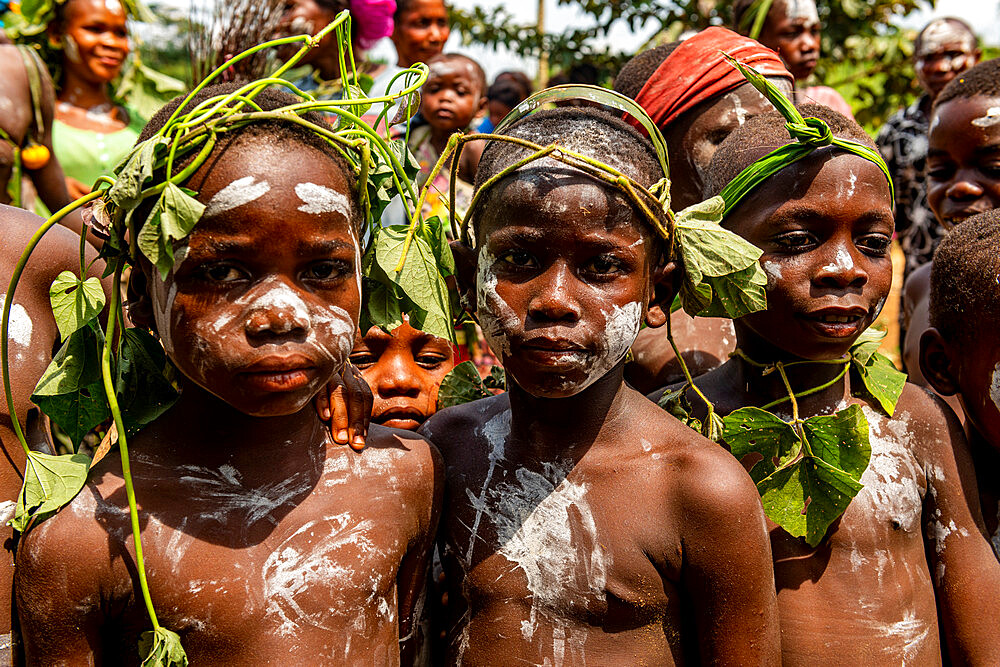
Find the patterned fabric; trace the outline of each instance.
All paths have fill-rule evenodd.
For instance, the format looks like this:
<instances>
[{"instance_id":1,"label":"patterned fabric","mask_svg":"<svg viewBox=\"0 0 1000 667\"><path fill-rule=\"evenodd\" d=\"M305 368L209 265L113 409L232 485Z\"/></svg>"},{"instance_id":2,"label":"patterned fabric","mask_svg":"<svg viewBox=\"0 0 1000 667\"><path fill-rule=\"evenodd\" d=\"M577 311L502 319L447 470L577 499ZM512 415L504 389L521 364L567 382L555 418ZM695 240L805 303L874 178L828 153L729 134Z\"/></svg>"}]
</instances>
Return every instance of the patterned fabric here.
<instances>
[{"instance_id":1,"label":"patterned fabric","mask_svg":"<svg viewBox=\"0 0 1000 667\"><path fill-rule=\"evenodd\" d=\"M927 204L924 172L928 145L927 138L929 119L922 108L931 106L929 99L925 94L908 107L900 110L890 117L879 133L876 142L893 176L896 196L895 225L906 260L904 275L908 275L916 268L932 260L934 250L945 232Z\"/></svg>"}]
</instances>

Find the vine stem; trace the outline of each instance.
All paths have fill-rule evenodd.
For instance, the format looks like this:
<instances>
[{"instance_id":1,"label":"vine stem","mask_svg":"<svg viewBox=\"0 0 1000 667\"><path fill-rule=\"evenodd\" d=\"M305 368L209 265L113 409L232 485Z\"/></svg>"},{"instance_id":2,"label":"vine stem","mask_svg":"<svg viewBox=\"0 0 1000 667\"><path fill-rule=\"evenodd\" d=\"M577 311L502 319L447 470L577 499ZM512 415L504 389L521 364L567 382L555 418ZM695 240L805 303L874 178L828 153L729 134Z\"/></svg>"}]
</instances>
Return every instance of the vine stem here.
<instances>
[{"instance_id":1,"label":"vine stem","mask_svg":"<svg viewBox=\"0 0 1000 667\"><path fill-rule=\"evenodd\" d=\"M118 443L121 457L122 473L124 479L136 557L136 564L140 586L145 605L154 630L159 629L158 623L148 586L144 564L144 559L140 535L139 520L129 461L126 431L124 426L111 371L111 353L114 342L115 326L121 314L120 294L122 273L124 265L123 259L119 258L115 267L111 309L109 315L102 357L102 376L105 392L118 434Z\"/></svg>"},{"instance_id":2,"label":"vine stem","mask_svg":"<svg viewBox=\"0 0 1000 667\"><path fill-rule=\"evenodd\" d=\"M14 268L5 297L0 328L0 362L4 371L2 375L4 391L12 426L26 456L31 452L27 443L16 414L9 374L9 327L10 311L13 304L15 291L23 271L35 248L47 232L69 214L103 195L103 191L94 191L59 210L40 226L32 236Z\"/></svg>"},{"instance_id":3,"label":"vine stem","mask_svg":"<svg viewBox=\"0 0 1000 667\"><path fill-rule=\"evenodd\" d=\"M802 426L803 422L800 418L797 399L795 394L791 387L785 370L784 363L779 361L774 365L784 384L790 400L792 408L792 425L798 437L804 451L808 455L812 454Z\"/></svg>"},{"instance_id":4,"label":"vine stem","mask_svg":"<svg viewBox=\"0 0 1000 667\"><path fill-rule=\"evenodd\" d=\"M687 383L701 400L704 402L707 408L707 415L704 424L706 428L709 425L715 412L714 405L696 385L686 364L673 338L670 315L668 312L667 319L667 338L672 348L684 375Z\"/></svg>"}]
</instances>

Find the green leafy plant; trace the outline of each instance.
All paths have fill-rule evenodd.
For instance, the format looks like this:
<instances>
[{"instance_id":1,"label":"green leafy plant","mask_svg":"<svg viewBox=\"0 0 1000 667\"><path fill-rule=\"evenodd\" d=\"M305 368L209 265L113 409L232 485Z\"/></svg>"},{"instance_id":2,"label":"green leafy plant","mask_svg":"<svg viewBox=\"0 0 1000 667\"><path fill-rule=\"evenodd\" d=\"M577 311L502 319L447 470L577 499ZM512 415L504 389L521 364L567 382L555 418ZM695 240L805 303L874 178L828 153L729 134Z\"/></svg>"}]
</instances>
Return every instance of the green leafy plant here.
<instances>
[{"instance_id":1,"label":"green leafy plant","mask_svg":"<svg viewBox=\"0 0 1000 667\"><path fill-rule=\"evenodd\" d=\"M157 134L135 146L110 175L99 178L92 193L52 215L31 238L13 272L3 311L0 352L4 369L3 382L13 427L28 459L24 483L11 525L22 532L50 516L74 497L85 484L91 460L83 454L52 456L30 451L14 410L9 376L8 333L11 303L23 269L42 236L70 212L89 205L87 223L106 240L100 254L114 280L109 304L96 278L88 278L82 238L80 276L63 271L49 289L53 312L63 343L33 392L32 400L76 442L111 418L120 453L140 587L152 630L143 634L139 649L145 665L181 666L188 664L178 635L159 625L147 584L137 508L129 463L128 439L170 407L178 396L170 379L171 368L158 342L147 331L126 327L121 302L122 272L144 256L164 277L173 265L175 244L190 235L206 208L184 184L209 156L220 135L250 123L268 120L300 124L326 141L346 159L356 176L370 243L359 267L372 294L365 307L365 322L391 329L406 312L411 325L452 340L451 300L445 281L455 268L440 220L421 220L413 180L419 167L402 141L388 141L375 130L402 96L411 101L428 74L422 63L399 73L406 85L399 93L368 99L361 91L350 43L350 14L345 11L315 36L301 35L277 39L252 47L216 69L192 90ZM340 46L341 80L347 82L342 99L318 101L280 77L332 32ZM230 94L212 97L192 107L190 100L231 66L266 49L299 44L299 51L267 77L246 84ZM300 100L275 111L263 111L253 99L270 85L290 90ZM399 194L407 211L415 211L409 225L382 229L376 216ZM315 110L335 119L333 127L316 125L302 116ZM375 105L383 106L373 126L360 118ZM137 235L137 211L148 211ZM178 170L174 166L189 158L187 165Z\"/></svg>"},{"instance_id":2,"label":"green leafy plant","mask_svg":"<svg viewBox=\"0 0 1000 667\"><path fill-rule=\"evenodd\" d=\"M437 409L439 410L492 396L492 390L504 390L506 382L505 374L502 368L498 366L492 367L489 376L483 378L472 361L464 361L453 368L443 379L438 389Z\"/></svg>"}]
</instances>

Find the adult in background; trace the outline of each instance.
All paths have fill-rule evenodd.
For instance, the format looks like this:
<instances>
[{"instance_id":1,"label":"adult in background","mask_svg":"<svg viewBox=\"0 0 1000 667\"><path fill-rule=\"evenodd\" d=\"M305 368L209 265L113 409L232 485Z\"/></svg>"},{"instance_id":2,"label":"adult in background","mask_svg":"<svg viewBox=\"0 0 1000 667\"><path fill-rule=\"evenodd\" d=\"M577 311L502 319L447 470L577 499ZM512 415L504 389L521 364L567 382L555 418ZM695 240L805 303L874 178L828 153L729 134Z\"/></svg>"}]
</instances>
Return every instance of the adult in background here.
<instances>
[{"instance_id":1,"label":"adult in background","mask_svg":"<svg viewBox=\"0 0 1000 667\"><path fill-rule=\"evenodd\" d=\"M796 85L793 98L796 104L815 103L827 106L852 119L852 108L837 91L827 86L799 87L814 73L820 54L820 39L821 27L815 0L772 0L759 34L755 38L761 43L777 52L795 79ZM733 29L742 34L750 36L756 12L751 11L756 0L736 0L733 5L734 25Z\"/></svg>"},{"instance_id":2,"label":"adult in background","mask_svg":"<svg viewBox=\"0 0 1000 667\"><path fill-rule=\"evenodd\" d=\"M895 226L906 260L904 276L908 276L916 268L931 261L934 250L945 232L927 204L924 173L928 145L927 138L931 108L937 96L950 81L979 61L980 53L976 36L968 24L958 18L940 18L932 21L923 28L915 40L913 55L916 74L924 93L909 106L899 110L888 119L878 135L876 142L893 176L895 192Z\"/></svg>"}]
</instances>

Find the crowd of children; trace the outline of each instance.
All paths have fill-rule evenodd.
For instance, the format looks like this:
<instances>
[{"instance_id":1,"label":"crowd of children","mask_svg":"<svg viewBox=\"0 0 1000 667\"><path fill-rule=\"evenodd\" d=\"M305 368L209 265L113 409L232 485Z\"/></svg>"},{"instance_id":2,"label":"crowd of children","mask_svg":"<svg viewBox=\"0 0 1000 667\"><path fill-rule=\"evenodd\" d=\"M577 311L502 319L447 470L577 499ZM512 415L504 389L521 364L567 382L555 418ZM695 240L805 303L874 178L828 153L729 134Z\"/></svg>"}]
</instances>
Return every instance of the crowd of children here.
<instances>
[{"instance_id":1,"label":"crowd of children","mask_svg":"<svg viewBox=\"0 0 1000 667\"><path fill-rule=\"evenodd\" d=\"M320 36L289 87L216 82L176 98L151 117L98 205L73 214L38 241L43 220L9 205L0 208L8 233L1 255L8 406L0 424L2 513L11 523L0 581L0 664L197 664L1000 665L1000 302L1000 59L982 62L973 29L956 19L937 20L921 32L913 52L924 95L872 140L832 88L803 86L819 58L819 22L813 0L736 1L732 29L715 26L635 55L606 89L533 93L524 74L504 71L491 85L482 66L469 56L444 52L448 10L441 0L401 0L342 41L323 29L341 11L380 3L298 0L289 3L282 30ZM42 473L33 452L65 452L64 423L86 424L99 383L126 405L135 368L155 375L176 397L136 424L114 404L82 451L94 457L73 493L66 453ZM116 1L66 0L58 13L67 36L96 14L111 45L71 38L57 100L79 95L88 58L110 69L125 10ZM371 98L404 89L399 72L424 73L420 96L390 100L379 124L368 109L341 123L356 93L341 81L347 49L391 33L400 59L386 68L361 63ZM910 383L876 352L872 327L890 296L896 233L907 251L902 353ZM27 171L51 207L88 193L95 182L65 186L58 160ZM51 149L53 81L44 76L39 126L14 115L13 146L33 135ZM459 364L475 336L505 376ZM428 300L437 278L454 319L432 331ZM51 413L47 382L79 396L71 415ZM246 102L256 113L219 131L219 108ZM134 113L111 105L102 121L120 133L133 124ZM29 70L33 61L2 45L0 55ZM56 107L56 121L74 125L72 111ZM28 88L3 94L30 105ZM400 164L371 157L379 145Z\"/></svg>"}]
</instances>

